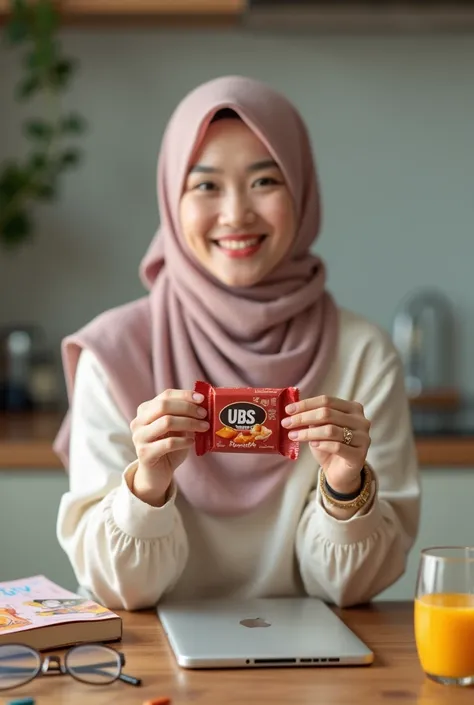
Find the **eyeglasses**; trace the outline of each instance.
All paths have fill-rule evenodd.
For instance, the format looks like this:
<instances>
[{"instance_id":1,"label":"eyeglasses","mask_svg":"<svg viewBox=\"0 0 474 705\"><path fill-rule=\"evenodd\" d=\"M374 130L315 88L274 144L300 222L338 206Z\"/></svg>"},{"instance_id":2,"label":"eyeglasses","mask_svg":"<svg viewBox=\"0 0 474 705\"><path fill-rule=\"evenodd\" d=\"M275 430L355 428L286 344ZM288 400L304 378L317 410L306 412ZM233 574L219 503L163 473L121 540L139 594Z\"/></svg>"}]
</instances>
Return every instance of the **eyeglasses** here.
<instances>
[{"instance_id":1,"label":"eyeglasses","mask_svg":"<svg viewBox=\"0 0 474 705\"><path fill-rule=\"evenodd\" d=\"M58 655L49 655L43 658L37 650L23 644L5 644L0 646L0 691L20 686L31 681L37 676L46 675L70 675L80 682L96 685L108 685L119 679L131 685L137 686L141 685L141 680L122 673L122 668L125 664L125 655L101 644L84 644L72 647L64 654L64 664Z\"/></svg>"}]
</instances>

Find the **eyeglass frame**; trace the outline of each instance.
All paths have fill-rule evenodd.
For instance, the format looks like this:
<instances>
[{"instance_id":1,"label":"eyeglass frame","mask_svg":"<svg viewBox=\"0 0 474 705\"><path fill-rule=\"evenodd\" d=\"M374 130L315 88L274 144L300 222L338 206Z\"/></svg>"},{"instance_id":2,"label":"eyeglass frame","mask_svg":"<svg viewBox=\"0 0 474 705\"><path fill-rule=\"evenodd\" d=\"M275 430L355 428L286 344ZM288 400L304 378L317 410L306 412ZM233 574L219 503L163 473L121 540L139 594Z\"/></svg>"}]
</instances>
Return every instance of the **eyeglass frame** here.
<instances>
[{"instance_id":1,"label":"eyeglass frame","mask_svg":"<svg viewBox=\"0 0 474 705\"><path fill-rule=\"evenodd\" d=\"M118 680L134 686L141 686L142 680L122 673L122 668L126 662L124 652L119 652L112 648L101 643L89 642L74 645L68 649L62 656L55 654L43 655L37 650L27 644L13 642L15 643L0 644L0 655L3 647L18 647L28 650L37 657L38 665L34 674L26 680L14 685L3 688L0 681L0 692L18 688L31 682L37 677L46 676L56 676L69 675L79 682L88 685L96 685L105 686L110 685ZM118 672L114 678L105 682L92 682L81 679L74 675L67 664L67 658L70 653L79 648L87 646L95 646L112 653L117 660ZM54 667L50 669L50 664L54 664Z\"/></svg>"}]
</instances>

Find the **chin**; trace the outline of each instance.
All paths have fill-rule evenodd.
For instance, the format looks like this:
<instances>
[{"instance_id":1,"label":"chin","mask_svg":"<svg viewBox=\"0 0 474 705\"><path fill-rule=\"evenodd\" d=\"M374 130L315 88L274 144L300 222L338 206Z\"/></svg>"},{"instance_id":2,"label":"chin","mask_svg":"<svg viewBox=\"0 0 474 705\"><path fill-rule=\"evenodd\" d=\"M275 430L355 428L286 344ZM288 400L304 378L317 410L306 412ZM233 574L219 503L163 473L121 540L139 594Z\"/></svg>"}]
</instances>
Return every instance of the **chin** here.
<instances>
[{"instance_id":1,"label":"chin","mask_svg":"<svg viewBox=\"0 0 474 705\"><path fill-rule=\"evenodd\" d=\"M229 287L236 288L247 288L257 284L264 278L264 273L228 273L226 274L222 272L214 273L215 277L224 284Z\"/></svg>"}]
</instances>

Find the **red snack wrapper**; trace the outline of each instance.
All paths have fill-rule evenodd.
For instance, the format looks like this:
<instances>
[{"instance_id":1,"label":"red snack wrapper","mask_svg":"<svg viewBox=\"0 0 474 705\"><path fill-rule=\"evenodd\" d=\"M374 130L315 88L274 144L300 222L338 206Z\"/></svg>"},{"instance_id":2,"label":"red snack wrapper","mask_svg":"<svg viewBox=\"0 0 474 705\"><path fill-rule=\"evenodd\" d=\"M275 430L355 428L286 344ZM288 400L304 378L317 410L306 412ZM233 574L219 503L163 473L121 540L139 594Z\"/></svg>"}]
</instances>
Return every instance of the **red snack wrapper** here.
<instances>
[{"instance_id":1,"label":"red snack wrapper","mask_svg":"<svg viewBox=\"0 0 474 705\"><path fill-rule=\"evenodd\" d=\"M293 387L283 388L231 388L215 387L205 382L197 381L193 391L203 394L205 399L201 406L207 410L210 428L207 432L195 434L195 447L197 456L201 456L208 452L247 453L278 453L293 460L298 458L299 442L288 439L288 431L281 426L281 421L286 415L285 406L299 400L299 390Z\"/></svg>"}]
</instances>

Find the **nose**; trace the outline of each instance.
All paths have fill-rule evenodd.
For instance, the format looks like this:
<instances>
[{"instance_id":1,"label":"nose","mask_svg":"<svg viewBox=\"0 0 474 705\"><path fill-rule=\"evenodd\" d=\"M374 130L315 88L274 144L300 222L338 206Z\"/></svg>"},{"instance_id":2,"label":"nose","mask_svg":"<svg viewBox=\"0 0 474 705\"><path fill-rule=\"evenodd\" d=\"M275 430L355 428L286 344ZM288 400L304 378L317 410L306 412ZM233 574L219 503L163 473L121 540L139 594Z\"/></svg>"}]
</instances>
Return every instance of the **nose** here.
<instances>
[{"instance_id":1,"label":"nose","mask_svg":"<svg viewBox=\"0 0 474 705\"><path fill-rule=\"evenodd\" d=\"M234 229L252 224L255 220L256 216L251 203L246 194L234 190L232 193L228 193L222 201L219 217L219 225L234 228Z\"/></svg>"}]
</instances>

